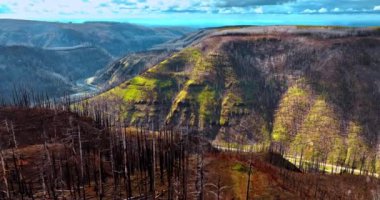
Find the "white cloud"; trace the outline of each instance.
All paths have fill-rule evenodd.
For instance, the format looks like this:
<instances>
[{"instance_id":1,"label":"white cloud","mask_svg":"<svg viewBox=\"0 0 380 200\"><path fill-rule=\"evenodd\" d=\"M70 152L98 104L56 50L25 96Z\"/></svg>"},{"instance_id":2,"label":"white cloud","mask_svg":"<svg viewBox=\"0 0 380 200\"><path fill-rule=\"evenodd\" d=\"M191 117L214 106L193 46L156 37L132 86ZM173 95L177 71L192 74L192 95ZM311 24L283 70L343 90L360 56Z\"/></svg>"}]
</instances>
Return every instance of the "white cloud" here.
<instances>
[{"instance_id":1,"label":"white cloud","mask_svg":"<svg viewBox=\"0 0 380 200\"><path fill-rule=\"evenodd\" d=\"M252 8L246 8L238 7L224 8L220 8L218 11L218 13L223 14L248 14L252 13L259 14L263 14L264 12L264 11L263 7L259 6L260 7Z\"/></svg>"},{"instance_id":2,"label":"white cloud","mask_svg":"<svg viewBox=\"0 0 380 200\"><path fill-rule=\"evenodd\" d=\"M222 8L218 10L218 13L223 14L231 14L232 13L231 9Z\"/></svg>"},{"instance_id":3,"label":"white cloud","mask_svg":"<svg viewBox=\"0 0 380 200\"><path fill-rule=\"evenodd\" d=\"M218 13L225 14L231 14L242 13L246 13L247 11L247 10L242 8L236 7L233 7L229 8L222 8L218 10Z\"/></svg>"},{"instance_id":4,"label":"white cloud","mask_svg":"<svg viewBox=\"0 0 380 200\"><path fill-rule=\"evenodd\" d=\"M118 4L111 0L89 0L85 1L81 0L67 0L63 1L49 0L21 0L17 3L14 3L14 0L1 0L1 3L9 6L12 13L0 14L0 18L30 19L47 19L51 20L60 19L86 19L96 18L100 19L102 18L106 19L119 18L125 16L131 16L140 13L144 9L136 7L139 5L137 0L128 0L129 4Z\"/></svg>"},{"instance_id":5,"label":"white cloud","mask_svg":"<svg viewBox=\"0 0 380 200\"><path fill-rule=\"evenodd\" d=\"M346 9L346 12L357 12L357 10L353 8L350 8Z\"/></svg>"},{"instance_id":6,"label":"white cloud","mask_svg":"<svg viewBox=\"0 0 380 200\"><path fill-rule=\"evenodd\" d=\"M302 13L308 13L306 14L316 13L317 11L318 10L310 9L304 9L306 10L302 11Z\"/></svg>"},{"instance_id":7,"label":"white cloud","mask_svg":"<svg viewBox=\"0 0 380 200\"><path fill-rule=\"evenodd\" d=\"M312 0L319 3L308 4L309 0L291 0L284 4L266 5L257 4L257 2L265 2L268 0L172 0L0 0L0 6L5 5L8 11L0 14L0 18L35 19L86 19L125 19L137 16L144 17L150 15L164 15L177 12L188 13L196 12L205 14L210 13L239 14L255 14L286 13L291 14L295 13L316 14L345 12L350 13L369 12L380 11L380 5L376 5L378 0L334 0L334 3L330 0ZM226 2L232 2L235 7L227 6L221 6L221 1ZM342 1L350 1L351 3L344 4L340 3ZM365 5L357 3L359 1L366 2Z\"/></svg>"},{"instance_id":8,"label":"white cloud","mask_svg":"<svg viewBox=\"0 0 380 200\"><path fill-rule=\"evenodd\" d=\"M320 13L326 13L327 11L327 9L326 8L322 8L317 11Z\"/></svg>"},{"instance_id":9,"label":"white cloud","mask_svg":"<svg viewBox=\"0 0 380 200\"><path fill-rule=\"evenodd\" d=\"M258 14L263 14L264 12L263 7L260 6L260 7L255 8L253 11Z\"/></svg>"}]
</instances>

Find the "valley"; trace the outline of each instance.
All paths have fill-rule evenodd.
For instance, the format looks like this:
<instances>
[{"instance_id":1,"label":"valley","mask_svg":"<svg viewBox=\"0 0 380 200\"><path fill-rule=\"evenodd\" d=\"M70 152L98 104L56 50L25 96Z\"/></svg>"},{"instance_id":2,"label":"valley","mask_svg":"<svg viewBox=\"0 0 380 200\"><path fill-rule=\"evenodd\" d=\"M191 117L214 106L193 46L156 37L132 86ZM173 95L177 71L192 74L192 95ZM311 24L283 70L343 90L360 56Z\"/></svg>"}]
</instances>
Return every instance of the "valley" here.
<instances>
[{"instance_id":1,"label":"valley","mask_svg":"<svg viewBox=\"0 0 380 200\"><path fill-rule=\"evenodd\" d=\"M57 101L53 98L23 90L16 92L12 103L0 101L0 145L1 149L0 198L7 199L218 199L378 199L380 194L380 131L380 31L376 28L287 26L259 27L255 26L210 28L196 31L142 51L133 52L91 72L93 76L80 76L70 79L70 88L79 88ZM92 48L81 46L61 47L43 50L56 54ZM86 58L97 64L91 57L98 57L95 53L83 53L79 60ZM22 47L11 47L18 51L33 52ZM66 73L80 74L67 66ZM63 87L51 86L56 90Z\"/></svg>"},{"instance_id":2,"label":"valley","mask_svg":"<svg viewBox=\"0 0 380 200\"><path fill-rule=\"evenodd\" d=\"M37 93L45 93L50 96L55 97L60 97L69 94L81 92L83 88L78 88L77 81L94 76L97 71L102 69L121 57L136 52L145 51L157 45L183 36L193 30L189 28L173 27L162 27L152 28L124 23L91 22L79 24L71 23L60 23L20 20L0 19L0 96L10 102L14 88L23 87L27 85L29 90L32 90Z\"/></svg>"}]
</instances>

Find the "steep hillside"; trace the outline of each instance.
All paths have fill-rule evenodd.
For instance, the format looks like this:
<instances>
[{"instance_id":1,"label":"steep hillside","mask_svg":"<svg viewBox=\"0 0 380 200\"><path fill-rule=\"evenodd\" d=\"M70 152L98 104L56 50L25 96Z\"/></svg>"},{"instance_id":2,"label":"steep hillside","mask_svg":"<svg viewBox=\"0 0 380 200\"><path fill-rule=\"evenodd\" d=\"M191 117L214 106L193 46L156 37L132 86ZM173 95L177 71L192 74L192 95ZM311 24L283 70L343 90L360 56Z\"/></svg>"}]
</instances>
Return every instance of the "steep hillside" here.
<instances>
[{"instance_id":1,"label":"steep hillside","mask_svg":"<svg viewBox=\"0 0 380 200\"><path fill-rule=\"evenodd\" d=\"M186 137L173 130L155 132L137 128L115 128L114 124L108 122L109 127L104 127L95 120L62 110L51 110L43 108L32 108L0 107L0 154L1 174L0 199L150 199L154 196L165 199L193 199L196 194L204 199L353 199L376 199L380 191L378 179L368 176L357 176L346 174L338 175L303 173L294 165L285 160L281 155L270 152L247 153L232 151L218 151L202 138L190 135Z\"/></svg>"},{"instance_id":2,"label":"steep hillside","mask_svg":"<svg viewBox=\"0 0 380 200\"><path fill-rule=\"evenodd\" d=\"M97 73L94 77L92 83L102 88L103 89L115 87L123 82L128 80L148 69L162 61L174 53L182 50L187 47L200 42L202 39L218 30L216 29L203 29L186 35L180 38L166 42L162 44L154 46L151 50L137 53L134 53L127 56L116 61Z\"/></svg>"},{"instance_id":3,"label":"steep hillside","mask_svg":"<svg viewBox=\"0 0 380 200\"><path fill-rule=\"evenodd\" d=\"M45 93L51 96L59 96L65 93L73 93L77 91L76 84L75 86L76 81L87 77L108 64L110 57L102 51L96 48L91 48L91 47L79 49L64 51L45 50L31 47L19 46L12 46L10 47L0 47L0 96L8 97L12 94L14 87L26 87L40 93Z\"/></svg>"},{"instance_id":4,"label":"steep hillside","mask_svg":"<svg viewBox=\"0 0 380 200\"><path fill-rule=\"evenodd\" d=\"M211 34L199 43L183 50L136 77L102 94L93 101L115 103L122 118L133 125L150 122L156 128L165 124L192 130L198 129L216 142L226 141L240 143L265 143L270 141L279 142L283 147L307 154L309 158L328 159L332 162L351 162L353 159L342 160L350 150L361 144L350 144L350 138L358 137L365 147L363 151L368 162L373 162L379 134L380 100L380 36L377 30L362 29L290 27L254 28L249 27L241 29L225 29Z\"/></svg>"},{"instance_id":5,"label":"steep hillside","mask_svg":"<svg viewBox=\"0 0 380 200\"><path fill-rule=\"evenodd\" d=\"M14 20L5 20L1 19L0 24L0 95L8 97L11 96L12 85L26 85L32 89L47 93L53 96L59 96L65 93L74 93L83 90L83 84L77 84L85 79L94 76L97 71L102 69L119 58L134 52L145 51L157 45L182 36L191 30L190 29L177 27L163 28L158 27L152 28L124 23L108 23L96 22L79 24L65 23L57 23L30 21Z\"/></svg>"},{"instance_id":6,"label":"steep hillside","mask_svg":"<svg viewBox=\"0 0 380 200\"><path fill-rule=\"evenodd\" d=\"M100 129L96 128L95 122L91 119L87 118L79 117L75 114L64 111L57 111L45 109L33 109L0 107L0 136L1 140L0 145L3 150L12 148L14 144L9 139L13 137L12 130L14 133L18 148L32 148L36 146L43 145L45 141L51 143L63 143L71 137L70 132L77 132L78 128L81 130L83 138L92 144L96 144L102 137Z\"/></svg>"},{"instance_id":7,"label":"steep hillside","mask_svg":"<svg viewBox=\"0 0 380 200\"><path fill-rule=\"evenodd\" d=\"M105 68L97 72L93 79L92 83L99 86L103 88L111 88L116 86L127 80L128 80L138 75L144 71L164 60L172 53L172 51L162 50L153 50L150 51L135 53L129 55L121 59L116 61Z\"/></svg>"}]
</instances>

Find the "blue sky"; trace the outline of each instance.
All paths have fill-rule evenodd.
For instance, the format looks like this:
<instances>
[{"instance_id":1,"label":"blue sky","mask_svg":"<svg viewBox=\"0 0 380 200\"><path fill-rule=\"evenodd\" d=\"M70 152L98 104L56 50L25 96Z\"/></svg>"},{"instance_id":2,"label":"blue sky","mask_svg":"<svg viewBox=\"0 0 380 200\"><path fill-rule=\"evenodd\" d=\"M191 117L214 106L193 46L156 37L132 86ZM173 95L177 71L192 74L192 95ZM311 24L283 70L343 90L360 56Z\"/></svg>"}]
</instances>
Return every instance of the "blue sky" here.
<instances>
[{"instance_id":1,"label":"blue sky","mask_svg":"<svg viewBox=\"0 0 380 200\"><path fill-rule=\"evenodd\" d=\"M376 25L380 26L380 0L0 0L0 18L26 19L50 21L74 22L93 21L112 21L131 22L149 25L180 25L203 26L240 25L281 25L294 24L317 25L352 25L359 26Z\"/></svg>"}]
</instances>

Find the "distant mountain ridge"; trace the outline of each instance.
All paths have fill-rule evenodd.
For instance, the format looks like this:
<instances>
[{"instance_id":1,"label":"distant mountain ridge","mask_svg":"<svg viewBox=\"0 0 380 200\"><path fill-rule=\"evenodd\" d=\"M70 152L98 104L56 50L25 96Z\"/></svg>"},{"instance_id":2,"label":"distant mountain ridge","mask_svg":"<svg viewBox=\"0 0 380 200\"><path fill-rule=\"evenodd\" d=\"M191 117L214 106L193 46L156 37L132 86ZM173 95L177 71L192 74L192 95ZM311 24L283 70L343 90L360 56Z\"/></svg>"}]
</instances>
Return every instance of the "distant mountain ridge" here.
<instances>
[{"instance_id":1,"label":"distant mountain ridge","mask_svg":"<svg viewBox=\"0 0 380 200\"><path fill-rule=\"evenodd\" d=\"M172 27L163 27L151 28L127 23L105 22L89 22L77 24L75 23L60 23L18 20L0 20L0 45L7 46L19 45L43 48L49 48L70 47L84 44L85 43L101 47L115 57L119 57L131 52L144 51L154 46L183 35L191 30L190 28Z\"/></svg>"},{"instance_id":2,"label":"distant mountain ridge","mask_svg":"<svg viewBox=\"0 0 380 200\"><path fill-rule=\"evenodd\" d=\"M95 73L96 71L109 63L111 57L103 52L95 48L78 49L69 51L58 51L46 50L33 47L19 46L0 46L0 62L2 67L0 75L0 94L7 98L11 96L14 89L20 87L33 90L38 93L45 93L51 96L60 96L66 93L68 94L76 92L76 87L75 82L88 76Z\"/></svg>"},{"instance_id":3,"label":"distant mountain ridge","mask_svg":"<svg viewBox=\"0 0 380 200\"><path fill-rule=\"evenodd\" d=\"M45 92L50 95L59 96L65 93L74 93L82 89L77 87L76 82L94 76L96 72L121 57L134 52L145 51L157 45L182 36L192 30L188 28L174 27L156 27L152 28L125 23L97 22L90 22L78 24L70 23L60 23L33 21L0 19L0 96L9 98L12 89L11 85L27 85L38 92Z\"/></svg>"}]
</instances>

